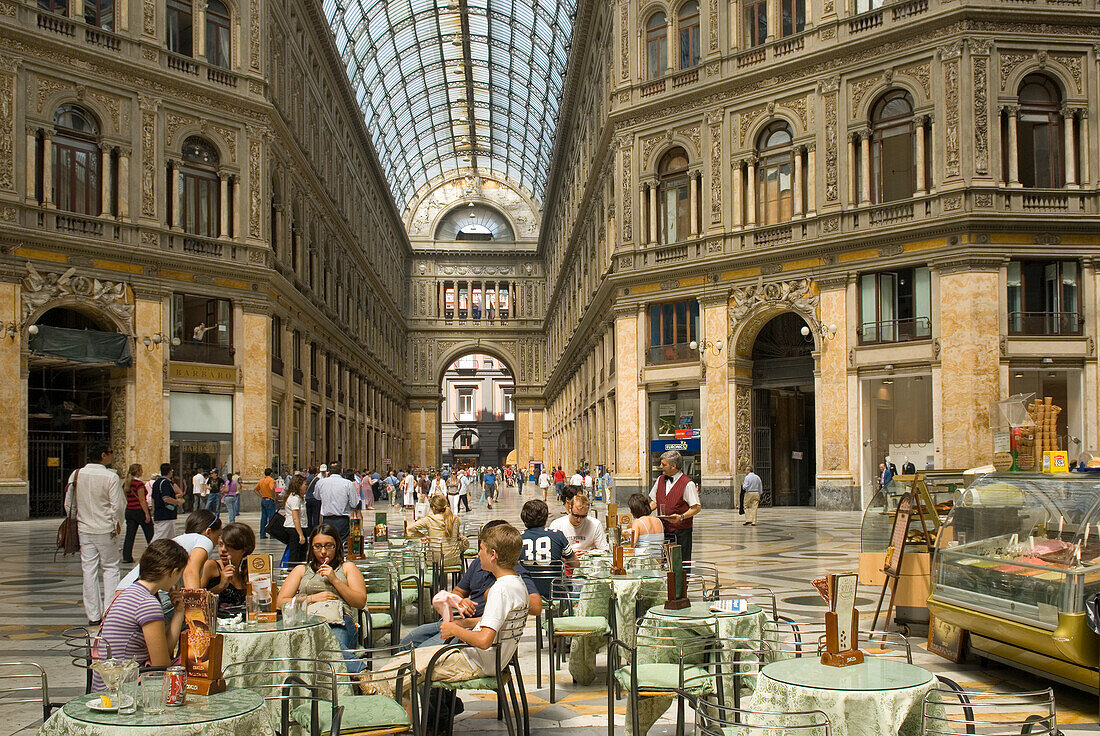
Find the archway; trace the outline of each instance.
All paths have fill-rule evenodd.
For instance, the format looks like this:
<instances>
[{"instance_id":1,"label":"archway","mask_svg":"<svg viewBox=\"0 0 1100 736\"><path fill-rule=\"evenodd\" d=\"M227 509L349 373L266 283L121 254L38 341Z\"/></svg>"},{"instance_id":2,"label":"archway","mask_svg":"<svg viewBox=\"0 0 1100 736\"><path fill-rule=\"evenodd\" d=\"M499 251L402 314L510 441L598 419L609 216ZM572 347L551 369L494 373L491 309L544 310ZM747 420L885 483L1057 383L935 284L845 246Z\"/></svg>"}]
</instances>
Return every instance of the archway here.
<instances>
[{"instance_id":1,"label":"archway","mask_svg":"<svg viewBox=\"0 0 1100 736\"><path fill-rule=\"evenodd\" d=\"M114 325L97 321L83 312L67 307L55 307L43 312L35 322L37 329L30 342L27 415L28 447L29 513L32 518L62 515L64 483L73 470L86 464L89 448L95 443L112 443L112 406L115 400L111 386L112 373L120 361L87 354L95 351L93 346L66 343L66 335L78 340L86 330L90 340L103 335L110 342L118 343ZM129 360L129 345L125 349L125 360ZM68 357L82 352L86 353L80 358Z\"/></svg>"},{"instance_id":2,"label":"archway","mask_svg":"<svg viewBox=\"0 0 1100 736\"><path fill-rule=\"evenodd\" d=\"M484 352L471 351L454 359L444 371L441 381L442 401L440 417L440 457L443 465L458 468L487 466L502 467L514 446L515 380L510 366L498 357Z\"/></svg>"},{"instance_id":3,"label":"archway","mask_svg":"<svg viewBox=\"0 0 1100 736\"><path fill-rule=\"evenodd\" d=\"M800 315L788 311L769 320L756 336L751 352L753 384L752 411L752 465L763 481L766 499L771 505L794 506L811 506L815 504L814 492L816 469L816 455L813 336L801 334L808 326Z\"/></svg>"}]
</instances>

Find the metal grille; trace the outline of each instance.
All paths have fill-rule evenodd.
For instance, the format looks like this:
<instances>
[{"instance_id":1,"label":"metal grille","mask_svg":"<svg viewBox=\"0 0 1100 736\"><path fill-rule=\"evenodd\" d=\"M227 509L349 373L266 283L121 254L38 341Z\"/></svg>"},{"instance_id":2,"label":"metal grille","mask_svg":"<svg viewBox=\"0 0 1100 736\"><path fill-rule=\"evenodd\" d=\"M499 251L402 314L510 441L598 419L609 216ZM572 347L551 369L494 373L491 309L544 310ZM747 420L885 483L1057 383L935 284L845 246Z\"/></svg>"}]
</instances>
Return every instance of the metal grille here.
<instances>
[{"instance_id":1,"label":"metal grille","mask_svg":"<svg viewBox=\"0 0 1100 736\"><path fill-rule=\"evenodd\" d=\"M761 506L771 506L773 482L772 471L772 431L771 424L770 391L766 389L754 389L752 410L753 424L753 452L754 470L761 477L763 488L760 502Z\"/></svg>"},{"instance_id":2,"label":"metal grille","mask_svg":"<svg viewBox=\"0 0 1100 736\"><path fill-rule=\"evenodd\" d=\"M63 515L63 498L65 481L74 470L83 466L88 447L95 442L108 442L108 433L86 432L41 431L31 430L29 434L29 513L31 517L55 517Z\"/></svg>"}]
</instances>

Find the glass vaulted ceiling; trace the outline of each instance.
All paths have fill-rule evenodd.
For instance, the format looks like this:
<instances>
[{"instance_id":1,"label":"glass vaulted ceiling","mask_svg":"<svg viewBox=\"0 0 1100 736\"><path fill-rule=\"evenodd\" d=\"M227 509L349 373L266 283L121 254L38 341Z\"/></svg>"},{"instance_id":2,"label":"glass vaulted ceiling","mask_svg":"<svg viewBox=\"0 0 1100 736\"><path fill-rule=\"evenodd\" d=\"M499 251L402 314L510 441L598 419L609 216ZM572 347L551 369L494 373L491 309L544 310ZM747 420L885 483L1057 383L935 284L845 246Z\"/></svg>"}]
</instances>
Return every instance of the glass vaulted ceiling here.
<instances>
[{"instance_id":1,"label":"glass vaulted ceiling","mask_svg":"<svg viewBox=\"0 0 1100 736\"><path fill-rule=\"evenodd\" d=\"M399 209L429 181L444 174L471 172L474 166L509 176L541 200L548 174L553 137L562 94L577 0L324 0L324 9Z\"/></svg>"}]
</instances>

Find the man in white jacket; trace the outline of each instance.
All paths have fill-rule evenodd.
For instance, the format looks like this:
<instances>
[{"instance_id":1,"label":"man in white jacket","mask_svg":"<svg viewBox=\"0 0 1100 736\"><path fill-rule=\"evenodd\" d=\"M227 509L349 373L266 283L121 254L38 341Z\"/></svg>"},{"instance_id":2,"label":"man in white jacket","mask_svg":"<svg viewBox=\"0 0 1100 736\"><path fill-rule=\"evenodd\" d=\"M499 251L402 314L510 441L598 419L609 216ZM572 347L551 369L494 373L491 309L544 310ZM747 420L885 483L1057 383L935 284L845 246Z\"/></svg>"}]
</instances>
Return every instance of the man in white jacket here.
<instances>
[{"instance_id":1,"label":"man in white jacket","mask_svg":"<svg viewBox=\"0 0 1100 736\"><path fill-rule=\"evenodd\" d=\"M72 513L75 500L83 578L83 604L90 625L98 625L108 604L114 595L120 580L120 552L116 538L120 532L126 506L121 480L116 472L108 467L113 457L111 449L104 443L94 443L89 450L89 462L70 476L67 483L64 505L66 513ZM101 588L100 573L103 579Z\"/></svg>"}]
</instances>

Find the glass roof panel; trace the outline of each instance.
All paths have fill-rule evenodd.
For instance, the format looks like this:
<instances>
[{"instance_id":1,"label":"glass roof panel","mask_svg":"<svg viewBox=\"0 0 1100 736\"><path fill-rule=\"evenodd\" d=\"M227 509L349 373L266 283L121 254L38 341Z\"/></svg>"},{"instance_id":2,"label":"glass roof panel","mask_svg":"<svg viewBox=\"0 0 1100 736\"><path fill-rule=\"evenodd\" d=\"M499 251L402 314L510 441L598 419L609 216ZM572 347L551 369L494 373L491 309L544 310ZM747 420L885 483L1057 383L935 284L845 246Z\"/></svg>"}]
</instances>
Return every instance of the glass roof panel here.
<instances>
[{"instance_id":1,"label":"glass roof panel","mask_svg":"<svg viewBox=\"0 0 1100 736\"><path fill-rule=\"evenodd\" d=\"M475 146L478 166L509 175L540 200L543 195L576 9L576 0L323 0L323 7L379 155L399 210L429 181L440 174L458 173L473 164L461 153ZM471 126L465 100L472 87L474 118ZM465 24L460 10L466 8Z\"/></svg>"}]
</instances>

